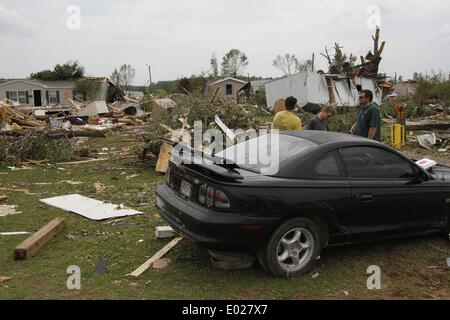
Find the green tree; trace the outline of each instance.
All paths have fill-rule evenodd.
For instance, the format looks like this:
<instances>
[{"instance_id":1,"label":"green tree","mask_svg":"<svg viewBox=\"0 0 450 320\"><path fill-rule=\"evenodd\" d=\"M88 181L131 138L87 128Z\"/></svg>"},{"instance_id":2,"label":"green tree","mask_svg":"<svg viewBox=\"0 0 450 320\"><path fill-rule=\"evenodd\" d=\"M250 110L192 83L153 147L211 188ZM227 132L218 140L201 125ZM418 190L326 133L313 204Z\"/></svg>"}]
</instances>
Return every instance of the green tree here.
<instances>
[{"instance_id":1,"label":"green tree","mask_svg":"<svg viewBox=\"0 0 450 320\"><path fill-rule=\"evenodd\" d=\"M70 61L63 64L57 64L54 68L54 70L44 70L30 75L30 79L41 80L45 81L68 80L75 80L83 78L85 71L84 67L79 64L78 61Z\"/></svg>"},{"instance_id":2,"label":"green tree","mask_svg":"<svg viewBox=\"0 0 450 320\"><path fill-rule=\"evenodd\" d=\"M221 66L222 66L222 75L229 77L238 77L243 70L248 66L248 59L245 53L242 52L237 49L231 49L223 58Z\"/></svg>"},{"instance_id":3,"label":"green tree","mask_svg":"<svg viewBox=\"0 0 450 320\"><path fill-rule=\"evenodd\" d=\"M116 67L110 76L110 80L115 86L120 87L121 85L121 79L119 71L118 71Z\"/></svg>"}]
</instances>

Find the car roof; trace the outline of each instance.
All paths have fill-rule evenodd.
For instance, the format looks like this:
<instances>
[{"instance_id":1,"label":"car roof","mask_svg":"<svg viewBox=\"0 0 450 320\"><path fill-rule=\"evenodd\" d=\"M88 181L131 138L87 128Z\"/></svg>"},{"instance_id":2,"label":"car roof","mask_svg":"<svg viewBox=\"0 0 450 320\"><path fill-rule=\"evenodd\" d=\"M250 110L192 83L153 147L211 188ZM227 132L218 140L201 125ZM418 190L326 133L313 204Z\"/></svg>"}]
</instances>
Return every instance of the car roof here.
<instances>
[{"instance_id":1,"label":"car roof","mask_svg":"<svg viewBox=\"0 0 450 320\"><path fill-rule=\"evenodd\" d=\"M346 143L350 144L354 143L356 144L365 143L377 145L380 143L378 142L361 137L353 135L335 132L319 131L307 130L302 131L298 131L282 132L281 134L292 136L304 139L312 142L318 145L322 145L340 143Z\"/></svg>"}]
</instances>

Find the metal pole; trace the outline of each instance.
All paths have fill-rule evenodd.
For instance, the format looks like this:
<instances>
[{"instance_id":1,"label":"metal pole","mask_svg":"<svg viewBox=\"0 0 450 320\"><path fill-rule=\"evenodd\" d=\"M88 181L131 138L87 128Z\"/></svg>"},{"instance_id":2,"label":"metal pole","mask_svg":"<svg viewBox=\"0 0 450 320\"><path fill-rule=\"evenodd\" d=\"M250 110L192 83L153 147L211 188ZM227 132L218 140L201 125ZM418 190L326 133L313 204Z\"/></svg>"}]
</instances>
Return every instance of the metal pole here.
<instances>
[{"instance_id":1,"label":"metal pole","mask_svg":"<svg viewBox=\"0 0 450 320\"><path fill-rule=\"evenodd\" d=\"M151 94L152 79L151 66L149 64L145 64L148 66L149 78L149 82L150 80L149 85L149 90Z\"/></svg>"}]
</instances>

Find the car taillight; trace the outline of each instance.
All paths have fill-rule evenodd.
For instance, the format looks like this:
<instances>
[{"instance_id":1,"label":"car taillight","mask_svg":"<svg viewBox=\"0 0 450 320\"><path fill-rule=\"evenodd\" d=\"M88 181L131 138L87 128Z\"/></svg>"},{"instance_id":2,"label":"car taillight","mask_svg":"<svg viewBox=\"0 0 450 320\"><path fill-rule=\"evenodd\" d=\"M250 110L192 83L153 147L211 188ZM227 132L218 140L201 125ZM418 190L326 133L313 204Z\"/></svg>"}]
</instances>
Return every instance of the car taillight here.
<instances>
[{"instance_id":1,"label":"car taillight","mask_svg":"<svg viewBox=\"0 0 450 320\"><path fill-rule=\"evenodd\" d=\"M206 194L206 204L208 207L212 207L214 204L214 188L210 187L207 187Z\"/></svg>"},{"instance_id":2,"label":"car taillight","mask_svg":"<svg viewBox=\"0 0 450 320\"><path fill-rule=\"evenodd\" d=\"M200 186L199 193L199 201L201 204L205 204L206 202L206 196L207 186L208 185L204 184Z\"/></svg>"},{"instance_id":3,"label":"car taillight","mask_svg":"<svg viewBox=\"0 0 450 320\"><path fill-rule=\"evenodd\" d=\"M228 198L225 193L219 190L216 190L215 193L215 207L219 208L226 209L231 207L231 204Z\"/></svg>"}]
</instances>

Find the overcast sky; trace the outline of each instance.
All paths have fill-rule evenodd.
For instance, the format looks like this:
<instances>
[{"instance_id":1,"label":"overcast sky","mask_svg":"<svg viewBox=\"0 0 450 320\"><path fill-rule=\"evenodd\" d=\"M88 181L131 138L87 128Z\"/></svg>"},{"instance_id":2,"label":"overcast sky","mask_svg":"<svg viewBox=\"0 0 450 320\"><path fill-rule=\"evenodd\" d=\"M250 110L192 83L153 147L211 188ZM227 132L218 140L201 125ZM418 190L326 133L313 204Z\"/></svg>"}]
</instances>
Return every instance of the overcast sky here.
<instances>
[{"instance_id":1,"label":"overcast sky","mask_svg":"<svg viewBox=\"0 0 450 320\"><path fill-rule=\"evenodd\" d=\"M137 69L136 84L148 84L147 62L152 65L153 81L168 80L208 71L210 57L214 52L220 59L230 48L237 48L246 53L249 59L249 66L245 73L261 76L280 76L281 72L271 66L271 62L277 54L292 53L302 59L308 59L315 51L318 68L326 69L326 60L319 55L325 45L331 48L336 40L344 47L343 51L359 55L364 54L372 47L370 24L377 20L376 11L372 11L375 15L366 13L372 5L377 5L380 10L382 37L387 43L380 70L392 75L397 72L407 78L415 71L422 72L433 70L450 71L450 0L308 0L226 0L150 0L117 1L59 0L26 1L22 0L0 0L0 78L26 77L31 73L71 60L78 60L86 69L88 75L109 76L115 67L128 62ZM66 21L73 22L72 17L67 11L69 5L77 5L81 11L81 28L72 30L68 28Z\"/></svg>"}]
</instances>

